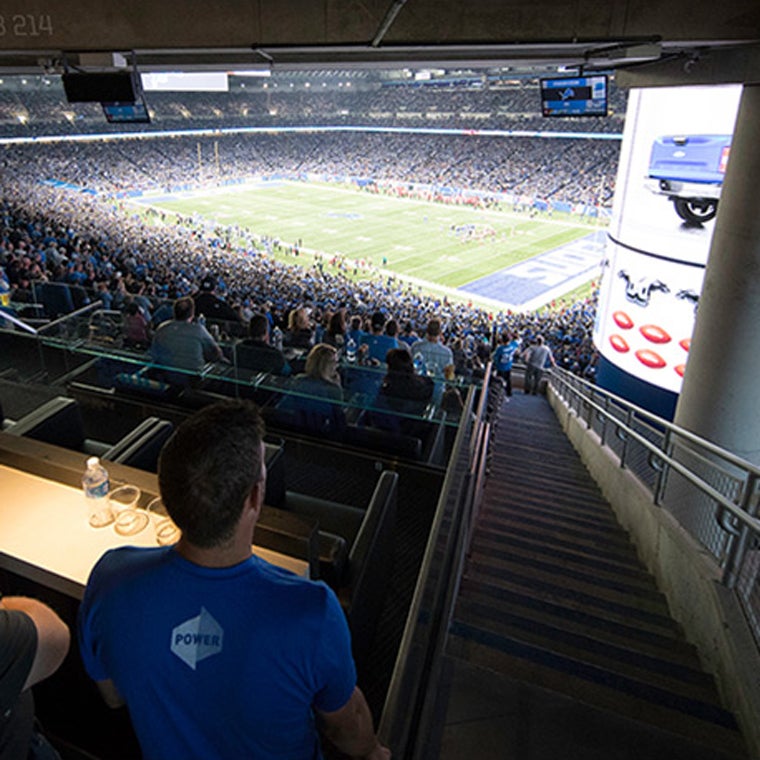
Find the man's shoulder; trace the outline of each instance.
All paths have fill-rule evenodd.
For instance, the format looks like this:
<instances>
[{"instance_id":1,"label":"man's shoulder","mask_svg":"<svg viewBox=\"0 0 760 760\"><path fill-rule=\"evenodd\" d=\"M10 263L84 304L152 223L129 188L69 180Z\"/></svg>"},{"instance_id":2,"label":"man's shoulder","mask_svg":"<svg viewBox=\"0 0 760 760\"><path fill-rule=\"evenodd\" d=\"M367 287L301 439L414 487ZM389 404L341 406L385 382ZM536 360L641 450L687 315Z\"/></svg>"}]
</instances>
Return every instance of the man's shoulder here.
<instances>
[{"instance_id":1,"label":"man's shoulder","mask_svg":"<svg viewBox=\"0 0 760 760\"><path fill-rule=\"evenodd\" d=\"M92 571L88 582L88 586L96 583L101 585L106 584L123 582L130 578L147 574L159 566L165 564L170 556L171 547L157 547L153 548L141 547L120 547L115 549L108 550L98 561Z\"/></svg>"}]
</instances>

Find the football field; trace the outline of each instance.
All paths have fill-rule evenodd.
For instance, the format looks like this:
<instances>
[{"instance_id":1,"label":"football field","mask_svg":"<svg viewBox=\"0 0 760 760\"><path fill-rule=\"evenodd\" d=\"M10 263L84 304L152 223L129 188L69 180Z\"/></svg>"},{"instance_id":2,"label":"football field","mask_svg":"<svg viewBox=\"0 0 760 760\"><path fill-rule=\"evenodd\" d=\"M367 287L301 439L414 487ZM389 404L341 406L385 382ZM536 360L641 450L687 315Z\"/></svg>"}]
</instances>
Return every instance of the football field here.
<instances>
[{"instance_id":1,"label":"football field","mask_svg":"<svg viewBox=\"0 0 760 760\"><path fill-rule=\"evenodd\" d=\"M277 238L288 246L300 241L306 264L315 252L329 259L336 255L344 257L349 272L355 267L365 274L374 269L390 271L416 282L456 289L587 236L595 228L571 221L531 217L526 213L459 206L375 194L339 185L276 181L264 181L252 184L150 198L140 201L155 208L198 216L220 225L236 225L259 237Z\"/></svg>"}]
</instances>

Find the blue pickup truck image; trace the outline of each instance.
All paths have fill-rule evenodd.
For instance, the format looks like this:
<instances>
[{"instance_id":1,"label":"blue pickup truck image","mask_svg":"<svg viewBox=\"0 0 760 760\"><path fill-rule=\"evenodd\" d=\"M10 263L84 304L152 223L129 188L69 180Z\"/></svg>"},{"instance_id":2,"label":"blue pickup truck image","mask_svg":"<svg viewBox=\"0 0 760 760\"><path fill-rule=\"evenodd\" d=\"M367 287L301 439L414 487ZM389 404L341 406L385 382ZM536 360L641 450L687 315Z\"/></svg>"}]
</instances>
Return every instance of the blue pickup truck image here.
<instances>
[{"instance_id":1,"label":"blue pickup truck image","mask_svg":"<svg viewBox=\"0 0 760 760\"><path fill-rule=\"evenodd\" d=\"M658 137L653 143L646 183L647 188L657 194L664 195L673 202L676 213L686 222L697 224L711 220L715 217L730 151L731 135L705 135L682 135Z\"/></svg>"}]
</instances>

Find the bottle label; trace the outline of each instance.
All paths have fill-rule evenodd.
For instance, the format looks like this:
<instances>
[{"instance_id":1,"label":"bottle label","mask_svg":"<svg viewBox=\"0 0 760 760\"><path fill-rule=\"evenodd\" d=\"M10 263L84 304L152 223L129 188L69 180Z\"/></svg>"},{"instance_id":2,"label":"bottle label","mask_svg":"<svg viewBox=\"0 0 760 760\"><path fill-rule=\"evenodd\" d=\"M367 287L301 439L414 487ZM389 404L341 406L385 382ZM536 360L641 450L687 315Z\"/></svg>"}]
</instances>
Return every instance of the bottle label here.
<instances>
[{"instance_id":1,"label":"bottle label","mask_svg":"<svg viewBox=\"0 0 760 760\"><path fill-rule=\"evenodd\" d=\"M107 479L95 484L85 486L85 493L87 497L95 499L106 498L109 492L109 480Z\"/></svg>"}]
</instances>

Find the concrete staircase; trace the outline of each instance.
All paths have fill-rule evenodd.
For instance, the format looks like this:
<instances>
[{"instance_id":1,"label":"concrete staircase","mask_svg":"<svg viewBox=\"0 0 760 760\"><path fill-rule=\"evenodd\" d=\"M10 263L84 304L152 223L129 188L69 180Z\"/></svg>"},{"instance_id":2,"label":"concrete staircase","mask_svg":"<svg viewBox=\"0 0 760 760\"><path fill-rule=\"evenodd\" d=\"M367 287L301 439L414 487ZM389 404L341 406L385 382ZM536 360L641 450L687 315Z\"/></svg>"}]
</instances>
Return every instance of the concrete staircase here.
<instances>
[{"instance_id":1,"label":"concrete staircase","mask_svg":"<svg viewBox=\"0 0 760 760\"><path fill-rule=\"evenodd\" d=\"M674 756L664 747L683 742L688 757L710 759L748 756L733 716L722 707L713 679L702 670L696 650L687 642L651 576L637 558L636 551L562 431L545 398L517 395L503 405L482 507L447 642L447 657L568 698L595 711L595 726L600 710L620 725L621 718L634 727L631 736L644 731L664 738L661 757ZM657 746L657 740L647 736L647 747ZM661 756L651 749L641 757ZM577 756L568 745L566 758ZM629 739L621 732L621 745Z\"/></svg>"}]
</instances>

